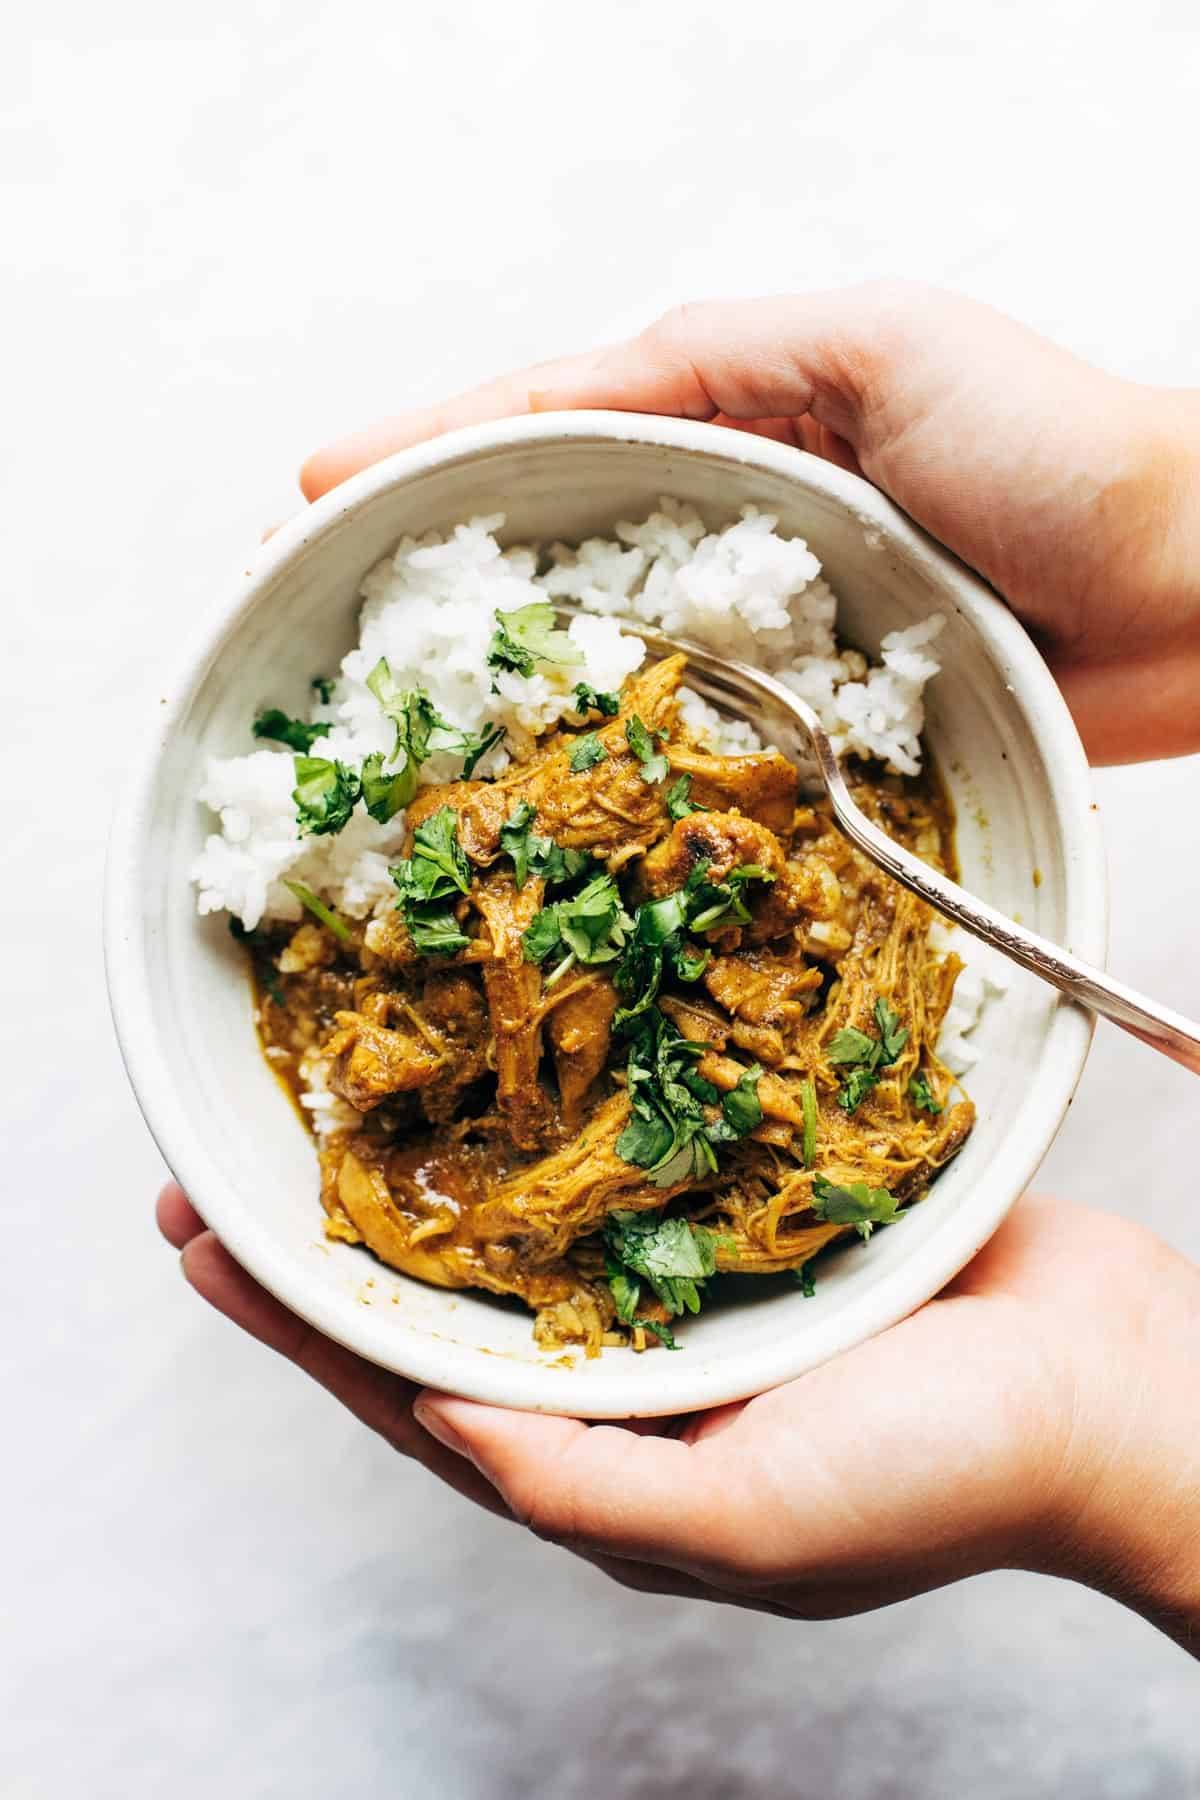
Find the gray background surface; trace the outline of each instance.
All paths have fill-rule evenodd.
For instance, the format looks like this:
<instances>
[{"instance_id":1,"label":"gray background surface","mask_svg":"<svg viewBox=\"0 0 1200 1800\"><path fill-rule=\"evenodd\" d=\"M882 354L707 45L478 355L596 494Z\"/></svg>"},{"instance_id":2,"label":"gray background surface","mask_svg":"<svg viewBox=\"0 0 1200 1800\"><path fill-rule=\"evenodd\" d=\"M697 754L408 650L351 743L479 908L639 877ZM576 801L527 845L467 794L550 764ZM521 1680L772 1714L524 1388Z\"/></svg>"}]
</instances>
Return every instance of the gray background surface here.
<instances>
[{"instance_id":1,"label":"gray background surface","mask_svg":"<svg viewBox=\"0 0 1200 1800\"><path fill-rule=\"evenodd\" d=\"M756 1795L1174 1800L1200 1788L1196 1667L1136 1619L1074 1586L999 1574L862 1619L815 1627L634 1597L446 1496L190 1296L150 1223L160 1166L124 1084L105 1014L96 911L109 795L126 762L157 665L268 523L296 505L291 471L327 435L515 363L630 331L674 299L832 283L890 270L940 280L995 301L1115 368L1152 381L1200 382L1194 170L1200 39L1189 0L1121 8L1068 0L1007 4L546 3L173 5L64 1L21 10L35 33L0 45L0 238L9 275L0 352L5 507L1 675L5 752L4 1256L3 1695L0 1790L8 1800L320 1797L360 1792L462 1797ZM1098 1205L1144 1215L1185 1250L1200 1252L1191 1156L1197 1090L1182 1073L1105 1030L1043 1181ZM1133 980L1199 1013L1197 767L1194 761L1099 776L1114 882L1113 964Z\"/></svg>"}]
</instances>

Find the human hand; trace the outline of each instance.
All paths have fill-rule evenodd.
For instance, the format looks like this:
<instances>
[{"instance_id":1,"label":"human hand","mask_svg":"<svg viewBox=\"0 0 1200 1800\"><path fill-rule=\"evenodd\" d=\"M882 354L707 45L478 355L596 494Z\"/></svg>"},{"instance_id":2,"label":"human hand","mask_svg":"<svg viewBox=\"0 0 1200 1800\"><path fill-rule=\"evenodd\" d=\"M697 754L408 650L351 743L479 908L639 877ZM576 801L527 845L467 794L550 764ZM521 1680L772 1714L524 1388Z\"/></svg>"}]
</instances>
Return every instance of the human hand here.
<instances>
[{"instance_id":1,"label":"human hand","mask_svg":"<svg viewBox=\"0 0 1200 1800\"><path fill-rule=\"evenodd\" d=\"M682 306L627 343L509 375L443 405L403 414L321 451L305 465L300 484L310 500L391 452L463 425L533 411L598 407L709 419L797 444L865 475L993 585L1037 637L1063 688L1093 762L1123 762L1200 749L1200 395L1140 386L1103 373L985 305L916 284L889 281L826 293Z\"/></svg>"},{"instance_id":2,"label":"human hand","mask_svg":"<svg viewBox=\"0 0 1200 1800\"><path fill-rule=\"evenodd\" d=\"M695 1417L613 1426L508 1411L416 1389L331 1343L288 1313L228 1257L175 1187L160 1196L159 1220L197 1291L246 1330L303 1367L364 1421L468 1497L515 1518L636 1590L719 1600L790 1616L826 1619L876 1607L992 1567L1023 1567L1080 1579L1136 1607L1194 1652L1200 1647L1200 1467L1191 1372L1200 1353L1200 1273L1139 1226L1081 1208L1027 1200L940 1298L890 1330L772 1393Z\"/></svg>"}]
</instances>

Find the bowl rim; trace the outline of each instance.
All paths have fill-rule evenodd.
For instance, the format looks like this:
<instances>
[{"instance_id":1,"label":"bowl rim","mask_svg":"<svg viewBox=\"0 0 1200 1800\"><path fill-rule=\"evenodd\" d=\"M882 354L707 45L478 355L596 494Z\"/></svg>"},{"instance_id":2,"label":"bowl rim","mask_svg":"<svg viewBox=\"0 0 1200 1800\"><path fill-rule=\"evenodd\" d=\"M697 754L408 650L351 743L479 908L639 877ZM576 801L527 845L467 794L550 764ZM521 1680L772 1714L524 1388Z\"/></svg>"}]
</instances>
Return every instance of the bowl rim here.
<instances>
[{"instance_id":1,"label":"bowl rim","mask_svg":"<svg viewBox=\"0 0 1200 1800\"><path fill-rule=\"evenodd\" d=\"M523 1362L429 1332L403 1331L312 1279L300 1261L258 1228L249 1204L220 1174L157 1052L153 993L141 904L161 749L170 740L198 687L247 612L318 541L338 531L381 494L438 469L524 444L550 446L582 440L669 449L737 463L833 499L944 589L1006 672L1009 689L1042 748L1053 815L1063 837L1067 942L1078 954L1102 965L1107 949L1108 895L1105 856L1089 766L1067 705L1032 640L995 592L866 480L791 446L707 423L642 414L583 411L535 414L469 426L399 452L355 475L286 523L261 547L227 597L202 614L178 655L114 813L106 868L103 939L110 1004L122 1057L142 1115L165 1160L206 1222L242 1266L288 1308L330 1338L415 1382L512 1408L599 1418L672 1414L720 1405L775 1387L900 1321L942 1289L989 1239L1031 1180L1065 1116L1088 1055L1095 1020L1063 1000L1051 1014L1035 1084L1026 1103L1022 1141L972 1189L972 1205L953 1212L921 1251L801 1335L705 1366L672 1356L648 1383L641 1358L590 1365L584 1390L575 1371Z\"/></svg>"}]
</instances>

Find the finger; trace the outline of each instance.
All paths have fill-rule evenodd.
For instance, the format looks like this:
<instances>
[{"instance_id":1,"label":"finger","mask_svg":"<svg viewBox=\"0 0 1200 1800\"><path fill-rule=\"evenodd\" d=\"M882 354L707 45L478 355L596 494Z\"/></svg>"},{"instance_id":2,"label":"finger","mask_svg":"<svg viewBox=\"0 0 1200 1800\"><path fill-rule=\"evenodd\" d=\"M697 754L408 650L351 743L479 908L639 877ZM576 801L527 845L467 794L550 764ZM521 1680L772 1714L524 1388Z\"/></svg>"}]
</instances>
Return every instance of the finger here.
<instances>
[{"instance_id":1,"label":"finger","mask_svg":"<svg viewBox=\"0 0 1200 1800\"><path fill-rule=\"evenodd\" d=\"M176 1182L168 1182L160 1192L156 1204L156 1222L161 1233L174 1248L182 1250L187 1243L206 1229L204 1221L191 1205L182 1189Z\"/></svg>"},{"instance_id":2,"label":"finger","mask_svg":"<svg viewBox=\"0 0 1200 1800\"><path fill-rule=\"evenodd\" d=\"M738 1534L754 1531L758 1504L740 1474L737 1458L726 1458L720 1469L711 1450L667 1436L639 1435L623 1428L493 1408L426 1391L414 1402L414 1417L449 1448L467 1457L496 1488L514 1515L541 1536L587 1553L658 1563L684 1573L718 1580L744 1559L745 1543L736 1542L731 1522L738 1520Z\"/></svg>"},{"instance_id":3,"label":"finger","mask_svg":"<svg viewBox=\"0 0 1200 1800\"><path fill-rule=\"evenodd\" d=\"M896 321L910 303L885 305L879 285L749 300L716 300L677 307L633 338L613 346L506 375L441 405L401 414L327 447L304 464L299 483L310 501L382 457L461 426L538 411L607 408L715 421L796 442L795 420L811 412L815 421L814 441L805 446L857 470L855 444L864 402L882 361L897 353Z\"/></svg>"},{"instance_id":4,"label":"finger","mask_svg":"<svg viewBox=\"0 0 1200 1800\"><path fill-rule=\"evenodd\" d=\"M401 413L327 445L304 462L298 482L307 500L315 500L356 473L398 451L462 427L546 409L540 402L541 389L583 377L602 352L590 351L574 357L538 364L503 376L442 403Z\"/></svg>"},{"instance_id":5,"label":"finger","mask_svg":"<svg viewBox=\"0 0 1200 1800\"><path fill-rule=\"evenodd\" d=\"M188 1242L181 1260L186 1279L204 1299L250 1335L295 1364L340 1401L352 1414L403 1454L413 1457L463 1495L499 1516L511 1516L495 1489L470 1465L429 1438L412 1419L411 1405L415 1385L369 1362L317 1332L262 1288L228 1253L210 1231Z\"/></svg>"},{"instance_id":6,"label":"finger","mask_svg":"<svg viewBox=\"0 0 1200 1800\"><path fill-rule=\"evenodd\" d=\"M753 299L713 300L676 307L635 337L612 347L586 365L576 362L563 368L561 380L546 380L537 398L540 410L598 407L729 422L793 419L808 414L851 441L876 361L875 343L886 339L877 299L865 288Z\"/></svg>"}]
</instances>

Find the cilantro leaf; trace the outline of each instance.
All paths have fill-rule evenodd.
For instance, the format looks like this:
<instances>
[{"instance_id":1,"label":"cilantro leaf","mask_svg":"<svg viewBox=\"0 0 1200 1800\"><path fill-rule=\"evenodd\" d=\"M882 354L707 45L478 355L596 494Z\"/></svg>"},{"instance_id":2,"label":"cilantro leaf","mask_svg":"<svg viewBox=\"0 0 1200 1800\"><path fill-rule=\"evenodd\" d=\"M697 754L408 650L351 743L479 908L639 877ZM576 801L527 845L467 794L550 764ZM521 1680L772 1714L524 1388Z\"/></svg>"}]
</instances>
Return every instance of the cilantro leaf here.
<instances>
[{"instance_id":1,"label":"cilantro leaf","mask_svg":"<svg viewBox=\"0 0 1200 1800\"><path fill-rule=\"evenodd\" d=\"M875 1002L874 1017L879 1032L882 1049L880 1060L881 1066L888 1066L898 1059L909 1037L909 1029L900 1025L899 1017L882 996Z\"/></svg>"},{"instance_id":2,"label":"cilantro leaf","mask_svg":"<svg viewBox=\"0 0 1200 1800\"><path fill-rule=\"evenodd\" d=\"M381 753L374 753L364 760L361 772L362 795L368 814L381 823L388 823L411 799L408 767L389 775L383 772L384 759Z\"/></svg>"},{"instance_id":3,"label":"cilantro leaf","mask_svg":"<svg viewBox=\"0 0 1200 1800\"><path fill-rule=\"evenodd\" d=\"M536 816L536 807L527 800L521 800L502 825L499 835L500 851L509 855L513 862L515 884L518 890L522 888L529 872L530 856L530 827Z\"/></svg>"},{"instance_id":4,"label":"cilantro leaf","mask_svg":"<svg viewBox=\"0 0 1200 1800\"><path fill-rule=\"evenodd\" d=\"M335 686L335 679L322 676L314 676L310 684L317 694L321 703L327 705L331 702Z\"/></svg>"},{"instance_id":5,"label":"cilantro leaf","mask_svg":"<svg viewBox=\"0 0 1200 1800\"><path fill-rule=\"evenodd\" d=\"M665 754L655 751L654 738L662 739L666 734L658 732L651 733L639 716L635 714L626 722L626 738L631 750L641 765L639 772L643 781L650 785L659 782L669 773L669 763Z\"/></svg>"},{"instance_id":6,"label":"cilantro leaf","mask_svg":"<svg viewBox=\"0 0 1200 1800\"><path fill-rule=\"evenodd\" d=\"M449 954L467 947L470 941L459 925L449 903L414 904L406 909L406 924L415 949L424 954Z\"/></svg>"},{"instance_id":7,"label":"cilantro leaf","mask_svg":"<svg viewBox=\"0 0 1200 1800\"><path fill-rule=\"evenodd\" d=\"M666 797L666 809L670 818L677 822L690 815L710 810L690 801L689 796L692 784L692 775L686 773L679 776L668 790Z\"/></svg>"},{"instance_id":8,"label":"cilantro leaf","mask_svg":"<svg viewBox=\"0 0 1200 1800\"><path fill-rule=\"evenodd\" d=\"M605 871L592 877L575 895L553 903L539 911L521 936L525 960L540 964L553 954L560 958L543 985L550 987L576 963L592 967L614 961L620 954L634 923L625 911L615 879Z\"/></svg>"},{"instance_id":9,"label":"cilantro leaf","mask_svg":"<svg viewBox=\"0 0 1200 1800\"><path fill-rule=\"evenodd\" d=\"M343 920L303 883L284 879L283 884L304 907L341 942L346 943L351 940L351 933Z\"/></svg>"},{"instance_id":10,"label":"cilantro leaf","mask_svg":"<svg viewBox=\"0 0 1200 1800\"><path fill-rule=\"evenodd\" d=\"M666 1187L704 1178L717 1169L716 1145L734 1141L753 1129L763 1117L756 1090L762 1071L756 1066L745 1071L732 1092L722 1097L718 1089L698 1074L694 1066L709 1046L683 1037L657 1007L650 1006L632 1018L630 1050L625 1074L632 1116L617 1140L616 1151L624 1160L646 1169L655 1185ZM712 1120L709 1110L721 1103L721 1116Z\"/></svg>"},{"instance_id":11,"label":"cilantro leaf","mask_svg":"<svg viewBox=\"0 0 1200 1800\"><path fill-rule=\"evenodd\" d=\"M314 743L328 734L332 727L328 721L308 724L298 719L290 717L279 709L267 709L253 721L252 731L255 738L281 742L301 755L308 755Z\"/></svg>"},{"instance_id":12,"label":"cilantro leaf","mask_svg":"<svg viewBox=\"0 0 1200 1800\"><path fill-rule=\"evenodd\" d=\"M598 691L585 681L575 684L573 692L578 704L576 710L582 714L594 710L606 717L615 717L619 710L619 696L615 693Z\"/></svg>"},{"instance_id":13,"label":"cilantro leaf","mask_svg":"<svg viewBox=\"0 0 1200 1800\"><path fill-rule=\"evenodd\" d=\"M699 1312L704 1284L716 1272L717 1235L704 1226L691 1224L684 1216L665 1217L653 1212L618 1210L608 1214L604 1229L610 1284L614 1283L613 1264L622 1280L613 1295L621 1318L623 1304L631 1315L627 1322L635 1322L632 1314L639 1300L629 1298L632 1285L625 1270L647 1284L670 1316Z\"/></svg>"},{"instance_id":14,"label":"cilantro leaf","mask_svg":"<svg viewBox=\"0 0 1200 1800\"><path fill-rule=\"evenodd\" d=\"M572 773L581 773L608 759L609 753L595 732L584 734L576 740L569 757L569 767Z\"/></svg>"},{"instance_id":15,"label":"cilantro leaf","mask_svg":"<svg viewBox=\"0 0 1200 1800\"><path fill-rule=\"evenodd\" d=\"M876 1086L879 1078L873 1069L860 1065L849 1072L837 1097L837 1104L848 1114L853 1114L861 1103Z\"/></svg>"},{"instance_id":16,"label":"cilantro leaf","mask_svg":"<svg viewBox=\"0 0 1200 1800\"><path fill-rule=\"evenodd\" d=\"M689 919L690 929L701 932L750 923L751 915L744 897L744 889L752 880L770 884L777 878L774 873L757 864L744 864L732 869L723 882L709 882L702 876L697 880L697 871L708 868L706 863L695 865L687 885L691 888L693 903Z\"/></svg>"},{"instance_id":17,"label":"cilantro leaf","mask_svg":"<svg viewBox=\"0 0 1200 1800\"><path fill-rule=\"evenodd\" d=\"M740 1076L734 1089L724 1094L721 1100L722 1119L709 1128L709 1135L713 1142L731 1141L745 1136L762 1123L763 1111L757 1090L763 1070L755 1063Z\"/></svg>"},{"instance_id":18,"label":"cilantro leaf","mask_svg":"<svg viewBox=\"0 0 1200 1800\"><path fill-rule=\"evenodd\" d=\"M464 759L462 775L464 779L470 779L479 761L506 736L506 728L499 725L485 726L482 733L476 734L463 730L457 733L462 743L456 747L461 748Z\"/></svg>"},{"instance_id":19,"label":"cilantro leaf","mask_svg":"<svg viewBox=\"0 0 1200 1800\"><path fill-rule=\"evenodd\" d=\"M410 803L416 791L420 767L435 753L461 754L464 758L463 777L469 779L480 759L506 735L503 726L486 726L482 733L474 733L455 726L441 715L423 688L404 689L396 682L386 658L380 658L367 678L367 685L395 729L395 740L388 762L404 757L400 769L389 778L398 797L396 810Z\"/></svg>"},{"instance_id":20,"label":"cilantro leaf","mask_svg":"<svg viewBox=\"0 0 1200 1800\"><path fill-rule=\"evenodd\" d=\"M500 829L499 839L501 851L509 855L514 865L515 884L519 890L531 873L542 878L547 889L567 884L598 867L589 852L570 848L564 849L548 837L535 834L531 828L536 816L536 807L527 800L521 800Z\"/></svg>"},{"instance_id":21,"label":"cilantro leaf","mask_svg":"<svg viewBox=\"0 0 1200 1800\"><path fill-rule=\"evenodd\" d=\"M634 1318L633 1324L653 1334L668 1351L680 1351L684 1347L677 1343L671 1330L667 1325L648 1318Z\"/></svg>"},{"instance_id":22,"label":"cilantro leaf","mask_svg":"<svg viewBox=\"0 0 1200 1800\"><path fill-rule=\"evenodd\" d=\"M421 885L423 897L433 899L456 889L465 895L470 887L470 866L457 838L457 814L446 804L418 827L414 835L411 860L418 869L416 878Z\"/></svg>"},{"instance_id":23,"label":"cilantro leaf","mask_svg":"<svg viewBox=\"0 0 1200 1800\"><path fill-rule=\"evenodd\" d=\"M296 785L291 796L295 804L297 823L301 835L332 835L341 831L348 822L361 791L360 779L357 772L338 761L298 754L294 759Z\"/></svg>"},{"instance_id":24,"label":"cilantro leaf","mask_svg":"<svg viewBox=\"0 0 1200 1800\"><path fill-rule=\"evenodd\" d=\"M487 652L487 665L494 670L508 670L526 677L533 676L538 661L561 665L577 665L583 661L582 654L566 632L555 629L555 609L550 602L535 602L508 612L497 609L495 613L496 627Z\"/></svg>"},{"instance_id":25,"label":"cilantro leaf","mask_svg":"<svg viewBox=\"0 0 1200 1800\"><path fill-rule=\"evenodd\" d=\"M864 1240L869 1238L876 1224L892 1224L900 1215L895 1197L887 1189L875 1189L862 1182L836 1185L821 1175L816 1175L813 1185L813 1211L818 1218L830 1223L853 1224Z\"/></svg>"},{"instance_id":26,"label":"cilantro leaf","mask_svg":"<svg viewBox=\"0 0 1200 1800\"><path fill-rule=\"evenodd\" d=\"M940 1114L944 1109L936 1099L926 1074L918 1073L911 1078L908 1087L908 1094L915 1106L933 1115Z\"/></svg>"},{"instance_id":27,"label":"cilantro leaf","mask_svg":"<svg viewBox=\"0 0 1200 1800\"><path fill-rule=\"evenodd\" d=\"M839 1030L831 1041L826 1051L827 1059L836 1065L864 1063L873 1063L877 1048L876 1041L856 1028L848 1027Z\"/></svg>"},{"instance_id":28,"label":"cilantro leaf","mask_svg":"<svg viewBox=\"0 0 1200 1800\"><path fill-rule=\"evenodd\" d=\"M411 856L392 867L389 872L399 894L398 903L415 948L422 953L444 954L466 947L469 941L452 912L456 895L467 893L470 883L470 867L457 839L457 816L451 807L445 805L416 829Z\"/></svg>"},{"instance_id":29,"label":"cilantro leaf","mask_svg":"<svg viewBox=\"0 0 1200 1800\"><path fill-rule=\"evenodd\" d=\"M849 1072L837 1097L839 1106L850 1115L878 1083L881 1071L889 1067L899 1058L909 1038L909 1028L901 1026L899 1017L884 998L876 999L872 1016L880 1034L877 1039L855 1027L844 1027L835 1034L826 1050L828 1061L848 1068Z\"/></svg>"}]
</instances>

